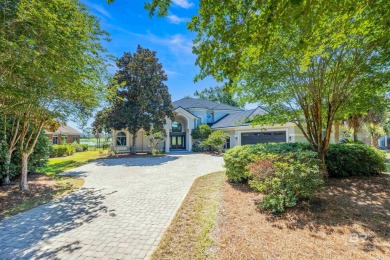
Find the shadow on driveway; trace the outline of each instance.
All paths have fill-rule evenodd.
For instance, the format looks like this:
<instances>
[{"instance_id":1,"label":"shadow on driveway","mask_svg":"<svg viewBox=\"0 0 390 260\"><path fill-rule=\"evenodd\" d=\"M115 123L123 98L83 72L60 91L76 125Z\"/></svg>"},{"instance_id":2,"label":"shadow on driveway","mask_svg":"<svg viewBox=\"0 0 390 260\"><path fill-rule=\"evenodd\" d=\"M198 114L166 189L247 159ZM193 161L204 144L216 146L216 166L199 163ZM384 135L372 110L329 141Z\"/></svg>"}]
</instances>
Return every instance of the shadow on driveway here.
<instances>
[{"instance_id":1,"label":"shadow on driveway","mask_svg":"<svg viewBox=\"0 0 390 260\"><path fill-rule=\"evenodd\" d=\"M101 190L81 188L80 190L56 201L42 205L33 209L4 220L0 222L0 236L2 240L0 250L0 259L30 258L28 256L38 255L43 252L36 252L40 249L34 249L34 245L40 241L49 239L71 230L77 228L86 223L88 223L103 214L109 214L107 207L102 205L106 197L111 194L106 194ZM44 255L48 256L48 251Z\"/></svg>"}]
</instances>

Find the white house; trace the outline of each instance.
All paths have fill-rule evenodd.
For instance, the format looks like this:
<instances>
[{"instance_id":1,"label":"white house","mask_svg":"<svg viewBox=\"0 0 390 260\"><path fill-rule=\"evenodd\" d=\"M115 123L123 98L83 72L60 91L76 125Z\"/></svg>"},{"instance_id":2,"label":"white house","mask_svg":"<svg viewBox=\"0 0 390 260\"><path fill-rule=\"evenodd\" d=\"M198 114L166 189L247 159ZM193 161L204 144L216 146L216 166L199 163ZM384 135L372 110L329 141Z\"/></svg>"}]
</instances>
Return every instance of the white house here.
<instances>
[{"instance_id":1,"label":"white house","mask_svg":"<svg viewBox=\"0 0 390 260\"><path fill-rule=\"evenodd\" d=\"M260 107L250 110L243 110L239 108L224 104L220 104L209 100L190 98L184 98L177 101L173 102L174 110L176 114L174 121L168 119L164 128L167 136L166 140L160 144L159 148L168 152L172 150L184 150L191 151L193 142L191 135L192 130L196 129L198 125L206 123L210 125L212 130L221 130L227 132L229 136L225 149L240 145L270 142L292 142L305 141L304 136L295 124L289 123L283 125L265 126L251 126L249 122L255 115L260 114L267 113L266 110ZM132 136L126 129L118 131L113 130L113 139L112 148L119 152L131 152ZM137 135L136 148L136 152L147 152L151 150L148 144L144 131L141 129Z\"/></svg>"}]
</instances>

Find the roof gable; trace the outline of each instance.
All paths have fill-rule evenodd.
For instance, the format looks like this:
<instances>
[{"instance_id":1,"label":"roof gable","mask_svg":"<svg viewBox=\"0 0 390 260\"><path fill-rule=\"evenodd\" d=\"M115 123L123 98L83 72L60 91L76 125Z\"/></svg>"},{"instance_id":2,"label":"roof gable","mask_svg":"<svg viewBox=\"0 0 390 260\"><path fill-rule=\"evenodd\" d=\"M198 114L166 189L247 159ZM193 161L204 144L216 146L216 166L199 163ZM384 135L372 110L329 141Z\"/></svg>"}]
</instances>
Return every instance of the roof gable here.
<instances>
[{"instance_id":1,"label":"roof gable","mask_svg":"<svg viewBox=\"0 0 390 260\"><path fill-rule=\"evenodd\" d=\"M181 107L185 109L196 108L201 108L211 110L225 110L242 111L242 109L233 106L212 101L204 99L190 98L184 98L173 102L174 108Z\"/></svg>"},{"instance_id":2,"label":"roof gable","mask_svg":"<svg viewBox=\"0 0 390 260\"><path fill-rule=\"evenodd\" d=\"M61 134L78 135L82 135L80 134L82 133L77 130L69 126L65 125L61 125L55 132L44 131L47 133L54 134Z\"/></svg>"}]
</instances>

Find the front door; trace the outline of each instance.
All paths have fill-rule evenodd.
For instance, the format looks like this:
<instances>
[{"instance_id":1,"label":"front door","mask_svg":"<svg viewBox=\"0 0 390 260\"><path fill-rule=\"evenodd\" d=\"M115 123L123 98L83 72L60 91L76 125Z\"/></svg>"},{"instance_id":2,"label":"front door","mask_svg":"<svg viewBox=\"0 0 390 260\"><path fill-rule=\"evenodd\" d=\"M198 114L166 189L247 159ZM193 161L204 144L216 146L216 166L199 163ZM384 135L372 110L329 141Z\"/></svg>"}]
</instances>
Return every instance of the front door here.
<instances>
[{"instance_id":1,"label":"front door","mask_svg":"<svg viewBox=\"0 0 390 260\"><path fill-rule=\"evenodd\" d=\"M171 135L170 138L171 149L185 149L185 135Z\"/></svg>"}]
</instances>

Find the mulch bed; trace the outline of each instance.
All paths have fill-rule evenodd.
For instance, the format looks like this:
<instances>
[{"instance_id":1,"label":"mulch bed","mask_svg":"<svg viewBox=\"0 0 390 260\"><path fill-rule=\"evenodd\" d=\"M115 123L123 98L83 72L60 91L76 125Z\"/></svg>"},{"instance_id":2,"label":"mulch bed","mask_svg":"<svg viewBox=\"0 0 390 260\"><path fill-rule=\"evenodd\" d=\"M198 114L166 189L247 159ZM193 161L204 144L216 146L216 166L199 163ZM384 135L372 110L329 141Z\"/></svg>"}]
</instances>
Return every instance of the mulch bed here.
<instances>
[{"instance_id":1,"label":"mulch bed","mask_svg":"<svg viewBox=\"0 0 390 260\"><path fill-rule=\"evenodd\" d=\"M323 190L318 194L318 198L311 203L303 203L299 207L288 210L285 214L278 216L259 211L255 204L261 198L261 194L252 191L247 184L236 184L226 183L224 187L219 220L213 232L213 236L218 246L215 258L220 259L341 259L386 259L390 254L390 174L383 174L375 177L364 178L331 179Z\"/></svg>"},{"instance_id":2,"label":"mulch bed","mask_svg":"<svg viewBox=\"0 0 390 260\"><path fill-rule=\"evenodd\" d=\"M57 187L57 183L50 177L46 176L42 174L28 174L28 180L29 190L23 192L19 190L19 180L12 181L10 185L0 186L0 213L5 211L16 205L31 199L40 198L49 195L53 193Z\"/></svg>"}]
</instances>

